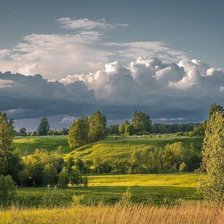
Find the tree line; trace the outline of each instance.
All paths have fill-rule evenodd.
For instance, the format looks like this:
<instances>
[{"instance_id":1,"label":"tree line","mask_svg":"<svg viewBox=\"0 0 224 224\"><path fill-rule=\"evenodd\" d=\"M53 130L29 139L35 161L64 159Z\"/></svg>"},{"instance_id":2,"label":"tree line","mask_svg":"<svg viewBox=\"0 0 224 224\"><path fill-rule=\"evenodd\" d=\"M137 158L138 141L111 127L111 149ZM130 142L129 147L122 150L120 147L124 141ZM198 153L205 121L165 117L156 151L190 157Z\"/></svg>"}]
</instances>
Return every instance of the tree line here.
<instances>
[{"instance_id":1,"label":"tree line","mask_svg":"<svg viewBox=\"0 0 224 224\"><path fill-rule=\"evenodd\" d=\"M46 117L42 117L36 130L34 131L27 131L25 127L20 128L18 131L14 130L14 135L17 136L38 136L55 135L53 136L62 135L67 135L68 133L68 128L63 128L62 130L52 129L51 130L50 125L48 119Z\"/></svg>"},{"instance_id":2,"label":"tree line","mask_svg":"<svg viewBox=\"0 0 224 224\"><path fill-rule=\"evenodd\" d=\"M185 135L185 134L190 133L190 135L194 136L198 135L199 131L197 129L201 127L199 123L176 123L172 124L156 123L152 123L150 116L146 113L142 111L135 111L130 121L126 120L119 124L114 124L106 125L106 129L105 131L106 135L125 135L123 136L132 135L139 135L152 133L155 134L164 134L177 133ZM69 128L63 128L62 130L52 129L47 118L42 117L37 128L35 131L27 131L25 127L20 128L18 131L14 131L15 136L34 136L55 135L53 136L62 135L68 135L69 131ZM83 122L87 117L78 118L78 123ZM103 116L106 118L102 113L98 111Z\"/></svg>"}]
</instances>

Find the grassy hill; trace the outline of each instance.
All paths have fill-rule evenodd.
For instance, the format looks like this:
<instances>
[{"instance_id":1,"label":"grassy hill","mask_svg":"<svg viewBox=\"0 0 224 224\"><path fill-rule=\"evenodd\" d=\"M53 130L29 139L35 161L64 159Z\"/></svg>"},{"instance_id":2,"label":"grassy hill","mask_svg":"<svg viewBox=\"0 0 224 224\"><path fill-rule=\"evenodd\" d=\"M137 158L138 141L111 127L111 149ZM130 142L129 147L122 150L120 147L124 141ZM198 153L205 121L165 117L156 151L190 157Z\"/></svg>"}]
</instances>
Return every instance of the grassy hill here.
<instances>
[{"instance_id":1,"label":"grassy hill","mask_svg":"<svg viewBox=\"0 0 224 224\"><path fill-rule=\"evenodd\" d=\"M35 150L36 149L46 149L50 151L56 150L57 149L61 150L62 153L68 153L70 150L67 141L67 136L28 136L24 137L16 137L14 138L14 142L13 144L17 151L19 152L23 155L27 155L32 154Z\"/></svg>"},{"instance_id":2,"label":"grassy hill","mask_svg":"<svg viewBox=\"0 0 224 224\"><path fill-rule=\"evenodd\" d=\"M111 160L128 161L132 153L136 151L140 151L147 148L163 148L167 143L182 142L186 148L193 144L194 148L200 150L202 143L202 138L198 137L178 136L174 134L167 135L165 134L162 135L139 136L123 137L118 137L110 136L105 139L101 141L86 145L76 149L72 152L69 148L66 136L36 136L16 137L14 140L14 147L23 155L27 155L32 153L38 148L46 149L52 151L58 149L62 152L60 153L71 155L75 157L78 157L84 160L92 160L100 158L104 160L111 161Z\"/></svg>"},{"instance_id":3,"label":"grassy hill","mask_svg":"<svg viewBox=\"0 0 224 224\"><path fill-rule=\"evenodd\" d=\"M185 147L189 147L192 143L194 147L198 152L201 148L202 142L202 138L198 137L177 136L173 134L171 135L157 135L145 136L117 137L108 137L104 140L94 143L86 145L76 149L68 154L73 156L78 157L84 160L92 160L100 158L106 161L116 160L123 161L127 161L130 159L132 152L140 151L144 149L153 148L164 148L165 145L169 143L179 142L183 143Z\"/></svg>"}]
</instances>

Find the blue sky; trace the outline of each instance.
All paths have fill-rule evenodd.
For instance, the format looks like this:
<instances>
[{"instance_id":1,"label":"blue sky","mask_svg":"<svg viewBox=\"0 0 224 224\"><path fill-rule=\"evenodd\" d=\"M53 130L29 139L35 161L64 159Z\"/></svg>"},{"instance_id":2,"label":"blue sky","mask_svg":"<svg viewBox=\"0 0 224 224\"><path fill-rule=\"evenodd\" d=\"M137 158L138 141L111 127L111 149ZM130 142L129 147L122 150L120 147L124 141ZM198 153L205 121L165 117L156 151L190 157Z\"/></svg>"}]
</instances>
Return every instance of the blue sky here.
<instances>
[{"instance_id":1,"label":"blue sky","mask_svg":"<svg viewBox=\"0 0 224 224\"><path fill-rule=\"evenodd\" d=\"M127 23L131 25L125 29L119 29L108 34L108 39L118 42L133 41L161 41L177 49L186 51L192 58L199 58L204 61L217 66L223 66L224 51L223 47L224 31L223 26L224 16L223 12L224 4L222 0L207 1L191 0L184 1L172 0L156 0L152 1L148 0L115 0L111 1L99 0L76 0L72 1L67 0L63 1L57 0L41 0L37 1L23 0L9 0L5 1L1 1L0 14L0 27L2 31L0 38L0 47L3 48L13 47L20 41L23 36L33 33L62 33L65 31L60 29L54 22L56 18L67 17L76 18L87 18L95 20L104 18L112 23Z\"/></svg>"},{"instance_id":2,"label":"blue sky","mask_svg":"<svg viewBox=\"0 0 224 224\"><path fill-rule=\"evenodd\" d=\"M137 109L143 109L151 114L154 121L171 122L199 121L206 118L209 105L215 102L223 104L224 80L224 31L223 27L224 15L224 2L220 0L207 1L189 0L184 1L168 0L115 0L111 1L99 0L62 0L35 0L1 0L0 5L0 78L0 98L2 102L0 110L7 111L11 118L15 118L19 128L23 123L32 128L41 116L47 116L52 120L53 126L60 127L68 125L69 121L80 115L89 113L97 109L103 110L112 122L130 117L132 112Z\"/></svg>"}]
</instances>

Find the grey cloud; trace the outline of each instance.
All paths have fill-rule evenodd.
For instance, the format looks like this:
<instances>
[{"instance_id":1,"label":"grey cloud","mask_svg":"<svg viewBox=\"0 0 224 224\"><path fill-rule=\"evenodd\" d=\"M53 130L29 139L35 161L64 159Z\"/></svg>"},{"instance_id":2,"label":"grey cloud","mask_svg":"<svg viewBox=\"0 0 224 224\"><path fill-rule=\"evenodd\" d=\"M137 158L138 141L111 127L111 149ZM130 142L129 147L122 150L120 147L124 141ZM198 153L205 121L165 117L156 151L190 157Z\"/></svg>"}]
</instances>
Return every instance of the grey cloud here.
<instances>
[{"instance_id":1,"label":"grey cloud","mask_svg":"<svg viewBox=\"0 0 224 224\"><path fill-rule=\"evenodd\" d=\"M94 103L94 94L92 90L88 90L88 87L81 81L80 81L66 85L66 86L56 81L54 82L50 82L44 79L43 79L41 75L30 76L26 76L19 74L13 74L9 72L4 73L0 73L0 83L2 82L13 83L14 86L5 86L5 88L0 88L0 111L8 111L12 118L27 118L51 115L54 115L70 113L83 113L90 108L94 107L90 105Z\"/></svg>"},{"instance_id":2,"label":"grey cloud","mask_svg":"<svg viewBox=\"0 0 224 224\"><path fill-rule=\"evenodd\" d=\"M128 66L123 66L117 62L109 63L105 65L105 69L94 73L70 76L60 81L64 83L76 82L79 78L91 89L95 91L96 101L105 106L117 105L118 106L131 106L135 105L137 108L142 106L150 108L150 112L156 117L175 116L193 119L197 117L203 116L208 109L209 105L215 102L223 104L224 102L223 98L224 74L223 69L216 69L212 68L208 65L197 60L184 59L177 63L171 62L164 62L157 58L138 58L135 62L131 62Z\"/></svg>"},{"instance_id":3,"label":"grey cloud","mask_svg":"<svg viewBox=\"0 0 224 224\"><path fill-rule=\"evenodd\" d=\"M210 104L215 103L224 104L223 96L224 80L224 74L223 69L215 68L196 60L182 60L178 62L165 62L157 58L139 58L127 65L123 65L117 61L105 64L105 68L92 73L70 75L58 81L49 81L45 79L40 75L30 76L26 76L19 74L13 74L9 72L4 73L0 73L0 86L2 83L2 88L0 88L0 110L9 112L9 116L17 119L28 118L36 118L42 116L61 116L65 117L63 124L65 124L69 117L74 117L86 114L89 114L95 110L101 110L107 114L109 121L126 118L130 118L133 111L142 109L151 114L152 118L159 120L176 120L173 118L181 118L182 121L198 121L205 118Z\"/></svg>"}]
</instances>

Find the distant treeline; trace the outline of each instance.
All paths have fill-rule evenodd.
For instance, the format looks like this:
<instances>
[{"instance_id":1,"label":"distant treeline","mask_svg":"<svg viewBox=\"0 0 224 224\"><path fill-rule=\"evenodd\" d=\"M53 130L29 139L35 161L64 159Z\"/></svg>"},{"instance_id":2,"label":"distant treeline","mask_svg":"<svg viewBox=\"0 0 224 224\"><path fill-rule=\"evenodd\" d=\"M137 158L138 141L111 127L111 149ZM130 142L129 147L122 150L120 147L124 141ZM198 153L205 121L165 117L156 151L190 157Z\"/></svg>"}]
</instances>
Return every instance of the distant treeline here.
<instances>
[{"instance_id":1,"label":"distant treeline","mask_svg":"<svg viewBox=\"0 0 224 224\"><path fill-rule=\"evenodd\" d=\"M150 133L157 134L164 134L175 133L179 133L183 132L185 133L193 131L195 127L197 127L201 124L197 123L176 123L172 124L156 123L152 123L151 128L151 129ZM119 130L119 124L114 124L116 125L109 125L107 130L109 135L118 135L122 134Z\"/></svg>"},{"instance_id":2,"label":"distant treeline","mask_svg":"<svg viewBox=\"0 0 224 224\"><path fill-rule=\"evenodd\" d=\"M139 135L155 133L156 134L172 133L185 132L191 132L200 124L196 123L176 123L172 124L158 123L152 123L150 116L146 113L142 111L135 111L130 121L126 119L124 122L117 124L109 125L105 122L107 121L106 116L99 111L97 111L94 116L96 116L96 120L98 119L97 116L100 117L100 116L104 118L100 125L102 126L106 126L106 128L103 132L107 135ZM43 117L40 121L39 126L38 124L37 130L28 132L24 126L19 131L15 131L15 136L34 136L55 135L53 136L62 135L68 135L72 125L74 126L74 122L78 122L75 124L80 126L86 121L88 124L88 117L83 117L75 119L70 128L65 128L61 130L53 129L50 128L50 125L46 117ZM87 126L86 125L82 125L82 129Z\"/></svg>"}]
</instances>

